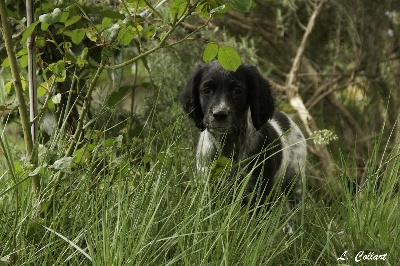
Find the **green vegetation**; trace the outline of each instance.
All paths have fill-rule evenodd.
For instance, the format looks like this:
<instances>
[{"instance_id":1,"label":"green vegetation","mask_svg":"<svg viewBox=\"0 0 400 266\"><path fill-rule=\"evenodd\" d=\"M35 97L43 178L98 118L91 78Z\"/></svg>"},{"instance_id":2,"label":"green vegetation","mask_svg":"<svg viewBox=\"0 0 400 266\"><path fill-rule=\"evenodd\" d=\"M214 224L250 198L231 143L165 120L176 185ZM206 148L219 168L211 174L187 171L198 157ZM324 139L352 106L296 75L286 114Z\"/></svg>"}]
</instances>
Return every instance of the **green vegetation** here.
<instances>
[{"instance_id":1,"label":"green vegetation","mask_svg":"<svg viewBox=\"0 0 400 266\"><path fill-rule=\"evenodd\" d=\"M400 139L398 117L400 95L398 91L399 65L400 6L389 1L360 0L310 1L291 0L285 1L218 0L196 1L177 0L75 1L41 1L34 6L30 1L1 1L0 70L0 265L368 265L399 265L400 217L399 209ZM243 204L246 176L226 177L230 163L222 160L211 166L208 174L198 174L195 165L195 148L198 132L183 114L177 98L194 64L202 59L207 62L217 58L225 68L233 70L242 62L255 63L275 87L278 107L294 116L308 137L307 189L300 204L290 214L285 211L285 199L278 193L271 200L271 209L260 205L258 213ZM284 235L283 229L287 223L293 228L293 235ZM33 10L33 20L27 27L25 17ZM29 119L27 106L35 106L37 110Z\"/></svg>"},{"instance_id":2,"label":"green vegetation","mask_svg":"<svg viewBox=\"0 0 400 266\"><path fill-rule=\"evenodd\" d=\"M242 207L243 178L226 181L223 174L219 179L198 176L194 166L192 146L183 134L183 121L170 121L170 126L134 148L129 144L123 144L120 137L110 138L97 137L94 146L86 145L81 148L89 153L82 161L73 161L57 168L55 163L41 172L43 199L42 205L46 205L46 195L55 188L54 177L59 170L68 173L61 182L57 202L45 218L32 218L31 194L28 173L16 169L15 179L6 174L2 174L1 191L2 226L0 231L2 263L12 262L21 265L202 265L210 264L239 265L337 265L337 259L347 250L349 260L360 250L372 251L376 254L387 254L387 260L369 263L365 260L362 265L395 265L400 259L398 251L400 232L399 198L396 191L400 166L399 147L384 156L381 169L375 169L376 161L372 161L368 169L368 177L364 188L350 187L331 201L316 200L310 191L304 200L293 213L288 214L282 211L284 202L281 197L275 200L271 211L250 215L248 206ZM343 161L343 167L347 169L346 173L338 177L345 187L347 180L357 175L354 163ZM295 233L287 239L283 234L282 228L289 221ZM53 156L49 150L39 157ZM354 265L354 259L347 261L348 265ZM14 165L18 159L11 155ZM155 143L162 143L158 149ZM138 157L138 149L143 151Z\"/></svg>"}]
</instances>

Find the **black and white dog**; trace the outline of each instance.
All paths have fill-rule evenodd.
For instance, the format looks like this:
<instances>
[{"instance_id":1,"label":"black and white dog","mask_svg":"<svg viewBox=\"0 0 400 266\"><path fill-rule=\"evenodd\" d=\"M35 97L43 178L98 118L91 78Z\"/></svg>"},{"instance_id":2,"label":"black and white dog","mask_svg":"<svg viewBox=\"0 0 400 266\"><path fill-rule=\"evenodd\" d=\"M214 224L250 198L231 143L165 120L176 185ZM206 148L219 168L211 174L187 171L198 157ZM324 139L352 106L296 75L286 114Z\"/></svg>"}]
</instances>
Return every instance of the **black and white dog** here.
<instances>
[{"instance_id":1,"label":"black and white dog","mask_svg":"<svg viewBox=\"0 0 400 266\"><path fill-rule=\"evenodd\" d=\"M261 75L254 66L242 65L234 72L228 71L222 68L216 60L206 64L202 63L197 65L187 83L181 95L184 110L195 123L198 128L202 130L198 144L196 157L198 169L203 169L208 167L217 154L233 159L234 164L251 157L250 162L242 164L246 172L253 171L248 184L249 192L258 184L261 188L261 203L264 203L275 182L281 177L281 189L286 192L297 194L301 192L297 182L304 173L306 157L306 141L301 131L287 115L275 109L270 85Z\"/></svg>"}]
</instances>

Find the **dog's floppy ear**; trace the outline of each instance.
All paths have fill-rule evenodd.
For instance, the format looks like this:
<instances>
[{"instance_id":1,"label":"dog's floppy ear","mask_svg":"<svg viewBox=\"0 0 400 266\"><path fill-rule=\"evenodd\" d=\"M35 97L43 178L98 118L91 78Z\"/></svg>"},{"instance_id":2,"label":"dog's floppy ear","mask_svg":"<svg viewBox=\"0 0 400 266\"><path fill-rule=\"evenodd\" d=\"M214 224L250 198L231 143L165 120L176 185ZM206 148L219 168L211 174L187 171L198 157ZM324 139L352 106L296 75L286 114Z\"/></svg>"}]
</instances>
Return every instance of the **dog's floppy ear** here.
<instances>
[{"instance_id":1,"label":"dog's floppy ear","mask_svg":"<svg viewBox=\"0 0 400 266\"><path fill-rule=\"evenodd\" d=\"M195 123L196 127L197 127L203 131L205 128L203 121L204 115L201 108L199 96L199 89L202 76L206 65L202 63L197 64L188 81L187 82L186 86L181 93L180 98L181 102L183 106L183 109Z\"/></svg>"},{"instance_id":2,"label":"dog's floppy ear","mask_svg":"<svg viewBox=\"0 0 400 266\"><path fill-rule=\"evenodd\" d=\"M246 75L247 81L247 85L249 89L249 99L251 115L252 120L254 127L258 130L270 119L272 118L274 113L275 107L274 99L272 95L271 87L267 80L265 80L255 67L248 65L243 65Z\"/></svg>"}]
</instances>

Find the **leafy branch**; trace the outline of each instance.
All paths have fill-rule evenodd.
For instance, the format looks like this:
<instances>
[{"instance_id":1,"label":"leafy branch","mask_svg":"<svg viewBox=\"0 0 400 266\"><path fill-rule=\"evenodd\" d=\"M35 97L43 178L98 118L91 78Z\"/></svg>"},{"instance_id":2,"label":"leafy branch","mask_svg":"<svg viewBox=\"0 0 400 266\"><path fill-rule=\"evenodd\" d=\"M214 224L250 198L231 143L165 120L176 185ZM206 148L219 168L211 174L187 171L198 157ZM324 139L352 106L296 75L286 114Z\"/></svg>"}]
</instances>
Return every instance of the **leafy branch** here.
<instances>
[{"instance_id":1,"label":"leafy branch","mask_svg":"<svg viewBox=\"0 0 400 266\"><path fill-rule=\"evenodd\" d=\"M165 43L168 38L183 21L194 11L195 7L189 7L186 13L182 16L175 22L173 24L169 30L162 36L158 44L154 47L140 54L135 57L120 64L115 65L111 66L106 66L103 68L108 69L112 69L112 70L121 68L129 65L149 55L162 48L170 47L174 45L178 44L186 40L190 37L188 36L187 36L183 39L172 44L166 45ZM196 32L205 26L211 18L204 25L196 30ZM193 32L188 35L192 35L195 33Z\"/></svg>"},{"instance_id":2,"label":"leafy branch","mask_svg":"<svg viewBox=\"0 0 400 266\"><path fill-rule=\"evenodd\" d=\"M0 0L0 13L2 25L3 33L3 39L4 39L8 57L9 62L15 90L18 102L18 108L21 120L22 127L24 136L24 140L26 148L26 157L30 162L33 149L33 144L32 135L30 129L31 124L28 115L28 109L24 98L24 94L23 90L17 62L16 55L13 48L12 37L8 21L8 17L4 0Z\"/></svg>"},{"instance_id":3,"label":"leafy branch","mask_svg":"<svg viewBox=\"0 0 400 266\"><path fill-rule=\"evenodd\" d=\"M18 99L21 122L23 128L27 155L33 167L37 165L38 159L34 149L37 138L37 125L45 112L53 109L49 107L51 96L57 89L58 95L74 91L74 82L80 78L85 79L84 96L77 96L83 99L83 103L76 116L77 122L74 126L70 140L63 154L64 158L72 158L74 154L84 137L85 119L90 108L91 98L103 70L117 70L136 62L155 52L160 49L169 48L189 40L209 23L211 19L235 6L244 11L248 10L252 1L247 0L245 6L240 6L240 1L232 1L232 6L224 1L201 1L174 0L167 4L168 10L160 13L160 6L163 2L154 7L150 1L144 1L146 10L154 14L156 21L167 18L162 25L138 14L143 5L136 1L134 14L131 13L128 1L121 1L125 10L125 15L118 10L104 9L105 15L93 15L89 9L83 5L76 3L68 9L62 10L62 6L55 7L52 11L48 9L34 22L34 11L31 1L27 0L27 12L29 16L25 30L20 43L28 52L28 63L20 66L28 68L31 113L29 119L27 106L25 102L17 60L19 56L15 54L7 18L5 0L0 0L4 35L11 70L13 75L15 91ZM172 40L171 36L179 26L184 24L186 19L194 13L201 15L206 19L184 36L176 40ZM134 39L137 45L138 54L132 58L122 63L111 64L114 49L131 45ZM33 192L38 194L40 187L38 172L47 166L41 166L31 171ZM49 200L50 204L54 203L57 190L64 175L64 171L59 171ZM36 59L40 61L44 67L42 73L44 83L37 88L36 65ZM69 96L67 103L61 107L66 114L60 118L62 131L71 112ZM37 110L37 99L38 89L48 93L41 109ZM67 75L68 65L75 65L75 69L82 70L79 77L74 75L72 82ZM228 47L221 45L217 56L223 55L226 59L232 55ZM90 81L83 75L87 72L94 74ZM152 38L159 41L148 42L145 47L143 41ZM55 45L54 50L46 48L46 43ZM101 61L96 53L101 50ZM90 47L85 44L84 39L91 43ZM69 89L65 87L70 81L71 85ZM50 58L46 58L46 53L50 53ZM98 69L93 73L94 65ZM36 29L37 37L33 36ZM35 49L39 51L36 57ZM240 58L235 50L236 56ZM80 55L75 52L80 51Z\"/></svg>"}]
</instances>

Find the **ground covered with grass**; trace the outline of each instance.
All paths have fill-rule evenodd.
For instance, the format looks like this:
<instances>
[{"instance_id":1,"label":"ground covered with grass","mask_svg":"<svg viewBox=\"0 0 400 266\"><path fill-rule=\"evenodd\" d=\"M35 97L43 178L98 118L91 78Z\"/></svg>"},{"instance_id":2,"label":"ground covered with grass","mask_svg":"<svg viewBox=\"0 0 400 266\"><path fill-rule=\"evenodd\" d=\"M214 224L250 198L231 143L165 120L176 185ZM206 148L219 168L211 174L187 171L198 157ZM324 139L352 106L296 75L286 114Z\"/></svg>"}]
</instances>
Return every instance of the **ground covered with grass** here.
<instances>
[{"instance_id":1,"label":"ground covered with grass","mask_svg":"<svg viewBox=\"0 0 400 266\"><path fill-rule=\"evenodd\" d=\"M54 135L50 141L55 143L41 148L41 167L34 170L41 174L42 187L39 202L32 201L29 172L12 148L9 140L5 155L13 166L11 172L4 159L1 164L4 170L0 175L0 265L356 265L400 265L400 221L398 183L400 160L400 147L387 147L377 140L366 173L366 182L361 188L348 181L357 175L357 168L353 162L345 159L337 163L339 171L337 178L343 190L335 194L328 184L317 190L311 188L303 196L303 201L290 213L284 212L284 198L280 195L273 199L270 208L259 206L260 212L252 212L250 206L242 206L246 178L242 176L227 180L225 172L212 170L208 175L199 176L195 169L193 143L195 136L182 133L183 123L179 118L164 129L137 138L124 141L122 136L107 136L95 133L74 153L74 157L52 161L52 158L60 158L67 141ZM294 233L289 236L283 234L283 228L289 221ZM384 150L383 155L378 159L378 151Z\"/></svg>"}]
</instances>

